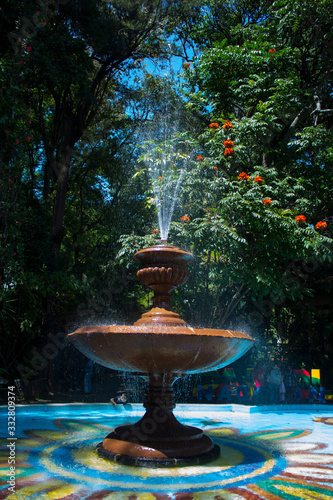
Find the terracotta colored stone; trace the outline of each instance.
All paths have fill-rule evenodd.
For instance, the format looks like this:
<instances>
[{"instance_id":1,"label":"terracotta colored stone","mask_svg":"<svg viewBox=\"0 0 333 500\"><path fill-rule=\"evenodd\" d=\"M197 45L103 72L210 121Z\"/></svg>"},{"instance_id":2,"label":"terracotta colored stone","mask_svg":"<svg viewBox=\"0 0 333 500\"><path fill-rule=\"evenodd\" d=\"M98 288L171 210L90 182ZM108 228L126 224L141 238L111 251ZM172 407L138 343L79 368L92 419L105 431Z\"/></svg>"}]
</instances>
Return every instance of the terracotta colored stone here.
<instances>
[{"instance_id":1,"label":"terracotta colored stone","mask_svg":"<svg viewBox=\"0 0 333 500\"><path fill-rule=\"evenodd\" d=\"M211 371L228 365L243 355L252 347L254 340L244 333L225 330L195 328L189 327L179 315L171 311L171 291L188 279L187 264L193 260L193 256L186 251L167 245L160 245L138 251L134 257L142 266L137 275L142 282L154 290L154 307L146 313L133 325L106 325L81 328L69 335L70 339L81 352L101 365L117 370L135 372L148 380L148 389L145 403L146 413L136 424L128 426L120 426L107 436L99 447L99 452L117 461L124 458L124 463L136 464L135 459L141 465L152 460L161 465L168 465L168 459L189 460L194 464L196 458L206 460L216 457L217 447L200 429L183 425L173 415L174 402L172 384L177 378L187 374Z\"/></svg>"}]
</instances>

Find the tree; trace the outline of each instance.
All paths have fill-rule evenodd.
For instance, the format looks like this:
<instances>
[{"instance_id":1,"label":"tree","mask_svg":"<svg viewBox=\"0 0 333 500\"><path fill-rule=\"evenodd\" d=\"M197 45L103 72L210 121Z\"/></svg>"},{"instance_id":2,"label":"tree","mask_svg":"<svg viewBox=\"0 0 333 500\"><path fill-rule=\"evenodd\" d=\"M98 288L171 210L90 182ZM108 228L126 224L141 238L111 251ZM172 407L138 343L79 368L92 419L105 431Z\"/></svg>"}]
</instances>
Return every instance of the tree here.
<instances>
[{"instance_id":1,"label":"tree","mask_svg":"<svg viewBox=\"0 0 333 500\"><path fill-rule=\"evenodd\" d=\"M324 355L327 371L331 340L329 323L332 319L330 310L323 337L316 326L324 321L318 317L318 303L312 296L330 288L332 259L332 150L332 91L328 75L332 73L332 11L324 1L318 4L282 2L213 2L201 4L206 16L190 29L187 25L184 37L192 37L201 53L183 73L185 82L183 89L188 108L198 120L196 130L186 133L183 140L191 145L192 157L182 183L182 211L176 209L168 240L193 251L198 260L188 284L178 291L178 306L192 323L246 329L270 346L273 353L295 356L295 362L309 362L322 365ZM311 339L311 355L299 347L308 345Z\"/></svg>"},{"instance_id":2,"label":"tree","mask_svg":"<svg viewBox=\"0 0 333 500\"><path fill-rule=\"evenodd\" d=\"M126 141L117 136L125 107L119 100L119 77L127 74L136 59L157 54L158 39L149 40L151 33L157 26L158 3L117 2L110 11L104 2L62 2L36 11L31 3L17 2L13 10L10 1L2 11L2 21L7 30L4 44L1 51L1 188L1 330L3 334L2 359L6 368L12 370L14 361L25 352L34 339L43 335L52 316L75 308L94 292L84 286L80 277L88 255L106 242L107 213L114 209L124 211L124 206L119 208L119 194L130 178L128 165L116 163L119 149L123 145L122 154L127 149ZM113 107L108 105L111 120L99 127L99 138L95 138L95 150L88 161L87 144L79 141L93 124L101 107L107 99L113 99ZM116 136L104 142L104 163L100 143L104 136L112 133ZM101 220L103 231L96 237L95 225ZM65 239L64 252L59 254L60 243ZM105 200L106 189L114 201ZM108 36L102 35L101 26L108 31ZM94 164L93 160L103 162L101 166ZM86 151L82 168L82 151ZM78 146L79 154L75 154L74 145ZM64 228L63 218L67 209L67 215ZM55 250L57 255L57 262L52 258ZM72 162L74 175L69 175ZM82 208L90 203L89 211ZM76 195L78 191L80 195L77 204ZM106 156L111 165L106 166ZM118 220L115 213L112 220Z\"/></svg>"},{"instance_id":3,"label":"tree","mask_svg":"<svg viewBox=\"0 0 333 500\"><path fill-rule=\"evenodd\" d=\"M1 158L1 251L0 258L2 325L9 346L25 346L43 336L56 315L65 323L71 312L89 318L115 314L134 317L147 303L147 294L127 277L134 275L135 265L128 260L135 249L158 241L151 184L147 171L151 154L143 155L142 145L150 141L157 150L165 148L162 120L179 125L167 142L176 151L175 173L186 156L186 170L181 183L182 202L177 200L168 241L193 251L196 259L189 282L175 293L175 306L193 324L239 328L248 327L277 350L280 346L297 348L311 338L311 353L319 358L318 345L327 357L331 340L329 311L327 319L321 313L324 294L331 291L332 159L332 71L331 2L252 1L242 0L152 1L118 0L109 4L101 0L51 1L48 9L38 10L29 2L7 0L1 11L1 22L6 34L0 49ZM180 75L152 75L144 64L153 58L162 64L176 53L184 62ZM5 357L13 362L16 355L8 348ZM129 274L124 276L123 265L127 266Z\"/></svg>"},{"instance_id":4,"label":"tree","mask_svg":"<svg viewBox=\"0 0 333 500\"><path fill-rule=\"evenodd\" d=\"M121 299L126 287L122 274L113 261L121 231L131 232L135 228L145 232L150 209L145 208L145 177L134 177L141 131L154 125L149 116L158 96L143 99L138 77L142 75L145 59L169 56L169 46L164 42L167 16L173 15L172 23L176 23L176 14L181 8L180 2L149 2L119 1L109 5L101 1L61 2L50 2L38 10L30 3L8 1L1 10L1 22L5 30L4 43L1 47L1 195L1 249L0 260L2 320L1 329L4 333L3 362L11 370L16 357L22 352L28 352L28 346L48 333L56 316L64 325L73 311L85 309L90 316L109 313L124 308ZM97 300L110 283L113 304ZM147 87L154 88L153 78Z\"/></svg>"},{"instance_id":5,"label":"tree","mask_svg":"<svg viewBox=\"0 0 333 500\"><path fill-rule=\"evenodd\" d=\"M332 10L327 3L293 2L286 0L268 5L263 2L223 2L223 16L218 16L219 2L208 2L207 15L198 30L193 28L193 35L202 52L187 73L188 107L202 118L202 133L192 138L195 145L193 167L184 182L184 212L192 220L183 226L177 225L176 239L183 238L201 255L208 288L202 296L213 305L213 321L224 320L233 326L242 321L236 314L244 313L244 323L257 318L260 324L251 324L254 331L266 331L266 339L276 344L278 338L287 346L295 346L293 330L300 332L307 305L300 313L299 300L314 293L319 282L331 275L332 249L331 229L332 219L332 130L332 90L329 76L332 72ZM325 348L320 341L322 353L312 351L314 363L319 363L319 356L328 356L330 341L326 333ZM311 337L316 329L315 313L305 321L312 324ZM304 339L308 334L302 330L300 336Z\"/></svg>"}]
</instances>

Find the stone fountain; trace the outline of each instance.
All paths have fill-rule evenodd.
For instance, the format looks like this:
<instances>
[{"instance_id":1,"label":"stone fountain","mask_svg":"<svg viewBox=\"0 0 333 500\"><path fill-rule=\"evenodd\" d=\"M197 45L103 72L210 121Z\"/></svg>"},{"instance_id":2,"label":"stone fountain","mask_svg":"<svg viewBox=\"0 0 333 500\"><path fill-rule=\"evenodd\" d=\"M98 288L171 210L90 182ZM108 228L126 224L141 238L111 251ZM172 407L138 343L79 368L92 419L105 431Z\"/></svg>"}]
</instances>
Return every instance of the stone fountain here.
<instances>
[{"instance_id":1,"label":"stone fountain","mask_svg":"<svg viewBox=\"0 0 333 500\"><path fill-rule=\"evenodd\" d=\"M70 334L69 338L82 353L96 362L111 369L135 373L145 378L148 384L146 399L144 405L146 412L137 423L116 427L97 447L98 453L102 456L126 465L153 466L169 466L205 463L219 456L220 450L201 429L181 424L173 414L174 400L173 384L175 380L188 374L201 373L221 368L233 362L244 354L252 347L254 340L244 333L225 330L193 328L186 324L182 318L171 309L171 291L187 281L189 274L187 265L194 257L188 252L173 246L163 244L140 250L133 257L140 262L141 268L137 273L139 280L154 290L153 308L132 325L123 325L93 326L81 328Z\"/></svg>"}]
</instances>

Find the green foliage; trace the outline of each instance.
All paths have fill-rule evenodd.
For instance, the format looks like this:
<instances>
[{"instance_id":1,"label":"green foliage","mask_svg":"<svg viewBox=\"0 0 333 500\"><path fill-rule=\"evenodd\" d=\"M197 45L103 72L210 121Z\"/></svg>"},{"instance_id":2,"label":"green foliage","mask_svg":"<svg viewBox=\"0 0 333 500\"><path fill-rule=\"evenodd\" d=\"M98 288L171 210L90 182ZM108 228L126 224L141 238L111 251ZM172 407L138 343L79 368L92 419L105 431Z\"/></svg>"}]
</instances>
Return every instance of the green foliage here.
<instances>
[{"instance_id":1,"label":"green foliage","mask_svg":"<svg viewBox=\"0 0 333 500\"><path fill-rule=\"evenodd\" d=\"M178 175L180 164L186 166L168 240L195 253L189 282L175 293L175 307L192 324L246 329L276 349L278 339L291 350L308 344L317 363L320 350L327 357L332 340L332 311L324 315L323 297L331 294L332 248L333 151L332 52L332 1L196 0L171 2L124 0L108 3L101 0L68 2L38 14L32 2L6 0L1 12L0 77L0 209L0 281L1 327L5 341L1 353L12 370L17 346L35 345L54 323L65 324L72 315L84 322L112 316L130 321L150 301L146 291L134 280L136 265L131 256L142 247L158 243L156 212L148 170L150 164L162 166L163 161L148 153L142 158L144 144L152 143L160 159L167 148L173 174ZM175 75L174 53L189 62ZM166 146L164 122L174 129ZM148 72L155 56L161 73ZM232 153L226 154L225 141L232 141ZM229 119L234 127L222 127ZM250 178L238 178L243 171ZM294 220L302 214L305 222Z\"/></svg>"},{"instance_id":2,"label":"green foliage","mask_svg":"<svg viewBox=\"0 0 333 500\"><path fill-rule=\"evenodd\" d=\"M202 199L199 205L185 203L185 210L191 219L190 223L184 224L182 228L177 224L178 235L194 245L194 251L200 255L215 252L219 263L221 276L227 272L232 283L243 283L251 292L252 296L259 300L271 293L278 296L288 297L294 300L308 291L296 281L292 286L281 279L293 261L313 258L321 260L330 259L332 248L331 239L314 230L316 211L304 196L306 192L301 182L283 174L279 176L278 172L274 169L267 170L258 166L255 171L246 173L252 178L243 180L233 177L229 180L221 175L211 174L211 178L206 180L202 172L203 168L212 171L212 167L205 162L201 162L198 166L188 174L193 201L196 199L194 192L197 178L197 184L201 180ZM296 216L304 213L308 222L302 224L295 221ZM263 200L269 200L270 204L265 204ZM261 182L254 182L260 176ZM202 189L204 183L208 187Z\"/></svg>"},{"instance_id":3,"label":"green foliage","mask_svg":"<svg viewBox=\"0 0 333 500\"><path fill-rule=\"evenodd\" d=\"M121 232L144 231L150 211L145 212L144 187L146 178L133 178L138 154L138 127L146 120L145 111L151 109L153 100L141 104L140 99L142 95L129 75L135 73L144 58L164 54L161 39L165 37L160 29L160 16L166 13L158 2L140 2L132 0L108 5L103 1L61 3L57 8L37 9L29 2L7 2L1 9L1 22L5 29L5 44L1 46L0 77L1 99L0 138L1 144L0 159L1 207L0 228L1 332L5 332L2 348L3 362L13 371L15 359L21 351L18 347L22 342L26 349L59 323L64 328L68 315L85 313L85 320L91 320L98 315L127 309L122 304L122 293L130 294L113 259L118 250L118 239ZM96 300L101 290L112 300L112 304ZM55 240L58 246L55 259L54 250ZM136 301L133 296L128 307ZM55 228L54 216L59 220Z\"/></svg>"},{"instance_id":4,"label":"green foliage","mask_svg":"<svg viewBox=\"0 0 333 500\"><path fill-rule=\"evenodd\" d=\"M174 224L170 234L174 241L191 248L202 263L193 282L187 286L197 290L184 305L184 313L201 324L200 310L210 324L231 326L248 325L254 335L276 343L278 338L286 348L298 350L307 337L302 325L311 324L311 335L317 338L318 311L313 305L324 286L331 291L329 278L332 258L332 148L332 88L327 76L332 70L331 37L332 10L326 2L291 2L286 0L266 4L262 2L206 2L206 14L199 27L193 27L192 34L201 51L194 61L193 68L185 73L183 91L187 98L187 108L203 117L194 137L200 161L194 161L184 182L182 213L190 217L190 222ZM225 140L233 140L234 155L225 157ZM329 349L329 341L317 342L326 357ZM226 120L230 120L234 126L227 131L222 127ZM218 123L218 128L208 129L209 122ZM254 314L262 318L256 323L250 320ZM237 177L243 172L249 176L248 180ZM316 348L312 346L313 357L318 360ZM304 214L305 222L294 220ZM260 304L270 303L268 311ZM260 175L262 182L253 181ZM262 203L267 198L271 203ZM315 228L320 221L325 223Z\"/></svg>"}]
</instances>

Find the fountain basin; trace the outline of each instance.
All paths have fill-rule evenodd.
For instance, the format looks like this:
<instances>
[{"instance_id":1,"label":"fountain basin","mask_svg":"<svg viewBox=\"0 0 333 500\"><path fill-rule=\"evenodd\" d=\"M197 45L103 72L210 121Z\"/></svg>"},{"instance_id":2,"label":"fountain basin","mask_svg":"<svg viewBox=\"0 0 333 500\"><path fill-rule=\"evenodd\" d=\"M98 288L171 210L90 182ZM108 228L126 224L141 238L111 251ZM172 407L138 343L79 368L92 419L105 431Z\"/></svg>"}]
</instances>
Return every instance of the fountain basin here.
<instances>
[{"instance_id":1,"label":"fountain basin","mask_svg":"<svg viewBox=\"0 0 333 500\"><path fill-rule=\"evenodd\" d=\"M132 499L169 500L181 499L200 500L223 498L244 500L258 496L263 500L294 498L331 498L333 474L332 465L333 448L332 431L332 405L309 404L305 405L275 405L260 407L236 405L192 404L178 404L174 414L186 425L201 427L222 449L222 454L211 463L192 467L175 467L168 469L139 469L105 461L95 454L95 442L116 426L135 421L145 412L141 404L123 405L116 407L108 403L88 404L65 404L16 405L17 426L16 491L11 497L33 500L49 497L58 500L66 498ZM5 477L8 472L8 407L3 405L0 409L0 425L3 450L0 458L4 479L0 488L0 498L10 498Z\"/></svg>"}]
</instances>

